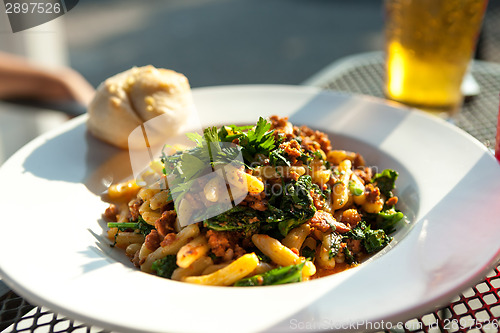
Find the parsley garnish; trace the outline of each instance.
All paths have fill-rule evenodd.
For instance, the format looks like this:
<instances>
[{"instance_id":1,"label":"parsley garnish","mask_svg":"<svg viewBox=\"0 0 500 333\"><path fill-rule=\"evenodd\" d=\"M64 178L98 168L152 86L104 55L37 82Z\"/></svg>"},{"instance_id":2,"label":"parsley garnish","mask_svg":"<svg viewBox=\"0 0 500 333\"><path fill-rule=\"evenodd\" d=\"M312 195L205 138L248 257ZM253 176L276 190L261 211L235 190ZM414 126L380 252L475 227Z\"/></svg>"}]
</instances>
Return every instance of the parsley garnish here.
<instances>
[{"instance_id":1,"label":"parsley garnish","mask_svg":"<svg viewBox=\"0 0 500 333\"><path fill-rule=\"evenodd\" d=\"M226 126L221 128L219 135L222 141L228 142L232 142L236 139L238 139L238 144L241 148L241 151L246 165L249 166L255 161L255 156L258 154L262 154L268 157L270 153L276 146L274 134L274 130L270 130L271 126L271 123L261 117L260 117L255 127L248 129L249 127Z\"/></svg>"}]
</instances>

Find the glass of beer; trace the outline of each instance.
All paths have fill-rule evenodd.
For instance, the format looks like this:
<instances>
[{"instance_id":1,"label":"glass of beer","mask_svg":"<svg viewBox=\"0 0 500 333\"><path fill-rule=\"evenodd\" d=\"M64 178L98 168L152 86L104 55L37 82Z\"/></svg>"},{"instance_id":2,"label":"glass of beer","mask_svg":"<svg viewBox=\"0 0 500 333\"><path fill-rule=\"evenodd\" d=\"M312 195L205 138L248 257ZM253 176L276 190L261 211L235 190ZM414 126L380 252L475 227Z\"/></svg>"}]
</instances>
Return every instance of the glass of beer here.
<instances>
[{"instance_id":1,"label":"glass of beer","mask_svg":"<svg viewBox=\"0 0 500 333\"><path fill-rule=\"evenodd\" d=\"M460 88L475 48L488 0L385 0L386 20L386 83L385 88L386 96L390 99L427 110L450 115L459 110L462 104L463 98Z\"/></svg>"}]
</instances>

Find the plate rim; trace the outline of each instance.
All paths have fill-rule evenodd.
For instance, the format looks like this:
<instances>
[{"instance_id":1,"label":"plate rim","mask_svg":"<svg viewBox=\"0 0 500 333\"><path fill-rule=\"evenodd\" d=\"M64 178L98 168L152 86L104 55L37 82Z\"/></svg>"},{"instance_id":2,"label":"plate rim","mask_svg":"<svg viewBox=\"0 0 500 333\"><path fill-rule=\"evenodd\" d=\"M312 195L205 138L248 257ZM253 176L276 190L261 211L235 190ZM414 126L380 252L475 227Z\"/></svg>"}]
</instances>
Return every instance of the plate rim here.
<instances>
[{"instance_id":1,"label":"plate rim","mask_svg":"<svg viewBox=\"0 0 500 333\"><path fill-rule=\"evenodd\" d=\"M46 304L52 308L58 309L58 313L65 314L70 317L77 318L87 321L97 322L97 326L111 327L115 329L140 332L132 328L120 326L107 321L87 316L84 314L67 309L60 308L57 304L48 299L40 298L34 293L13 281L0 265L0 274L7 285L27 299L35 303ZM82 115L71 120L59 127L34 139L17 152L0 167L0 175L5 166L15 162L24 153L43 144L44 140L60 135L80 126L86 121L87 115ZM258 90L265 89L269 89L306 91L310 93L324 92L324 90L314 87L284 85L229 85L227 86L219 86L194 88L193 93L201 92L210 94L210 92L231 89L241 90L252 89ZM465 131L441 119L435 119L428 115L420 111L406 107L403 109L397 105L389 105L393 107L404 110L404 112L419 112L423 116L438 122L461 135L466 137L469 141L473 141L477 147L488 153L488 150L481 142ZM498 251L495 256L491 259L490 264L481 271L474 274L460 286L456 286L453 290L462 289L466 286L472 285L472 280L475 282L480 280L500 258L500 251ZM455 291L450 290L449 292L440 296L439 300L430 300L425 304L421 304L410 310L421 309L417 312L426 312L430 307L435 305L435 302L442 303L449 301L450 298L456 295ZM376 97L356 94L342 93L340 95L350 96L356 98L366 99L380 104L387 105L386 101ZM397 314L392 314L390 318L401 318L406 317L410 309ZM328 91L328 93L337 95L337 92ZM491 157L494 160L493 154Z\"/></svg>"}]
</instances>

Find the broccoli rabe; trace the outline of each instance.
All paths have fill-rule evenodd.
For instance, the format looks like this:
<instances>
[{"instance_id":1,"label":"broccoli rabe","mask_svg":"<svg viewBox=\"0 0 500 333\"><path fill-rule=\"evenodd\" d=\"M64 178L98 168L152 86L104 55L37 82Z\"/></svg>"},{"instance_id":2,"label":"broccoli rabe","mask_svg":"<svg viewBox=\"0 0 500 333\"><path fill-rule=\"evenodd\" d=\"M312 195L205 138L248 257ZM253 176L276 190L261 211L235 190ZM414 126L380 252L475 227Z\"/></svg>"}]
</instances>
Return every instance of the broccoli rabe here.
<instances>
[{"instance_id":1,"label":"broccoli rabe","mask_svg":"<svg viewBox=\"0 0 500 333\"><path fill-rule=\"evenodd\" d=\"M345 262L350 265L353 265L358 263L354 255L349 249L350 248L346 247L344 249Z\"/></svg>"},{"instance_id":2,"label":"broccoli rabe","mask_svg":"<svg viewBox=\"0 0 500 333\"><path fill-rule=\"evenodd\" d=\"M107 224L108 228L118 228L119 231L124 231L132 229L141 234L145 236L147 236L154 228L155 227L151 225L144 221L144 220L140 215L137 222L110 222Z\"/></svg>"},{"instance_id":3,"label":"broccoli rabe","mask_svg":"<svg viewBox=\"0 0 500 333\"><path fill-rule=\"evenodd\" d=\"M297 181L292 181L285 184L283 193L273 196L269 201L270 204L276 207L283 212L280 217L281 218L278 222L278 228L282 236L286 236L290 230L302 224L314 216L316 209L313 199L311 195L311 191L319 191L319 187L313 183L311 178L308 174L300 177Z\"/></svg>"},{"instance_id":4,"label":"broccoli rabe","mask_svg":"<svg viewBox=\"0 0 500 333\"><path fill-rule=\"evenodd\" d=\"M404 214L401 212L395 210L394 207L386 208L380 212L376 214L366 214L366 219L371 225L375 227L384 230L385 234L389 234L395 231L395 226L398 222L404 218Z\"/></svg>"},{"instance_id":5,"label":"broccoli rabe","mask_svg":"<svg viewBox=\"0 0 500 333\"><path fill-rule=\"evenodd\" d=\"M251 286L274 285L285 284L289 283L302 282L302 270L304 266L304 263L300 263L300 264L276 268L262 274L260 274L247 278L238 281L233 285L238 286Z\"/></svg>"},{"instance_id":6,"label":"broccoli rabe","mask_svg":"<svg viewBox=\"0 0 500 333\"><path fill-rule=\"evenodd\" d=\"M380 250L384 247L390 242L391 238L386 235L384 231L380 229L376 230L367 229L365 232L365 237L363 241L363 245L368 253L372 253Z\"/></svg>"},{"instance_id":7,"label":"broccoli rabe","mask_svg":"<svg viewBox=\"0 0 500 333\"><path fill-rule=\"evenodd\" d=\"M387 236L383 229L372 230L364 221L360 221L357 226L343 235L344 240L350 239L357 240L361 240L364 247L367 253L372 253L378 251L387 245L391 241L391 237Z\"/></svg>"},{"instance_id":8,"label":"broccoli rabe","mask_svg":"<svg viewBox=\"0 0 500 333\"><path fill-rule=\"evenodd\" d=\"M286 236L290 230L304 223L308 220L313 217L316 210L313 199L311 195L311 191L319 191L319 187L315 184L313 184L310 176L304 175L297 180L284 183L284 190L270 198L266 211L258 211L246 206L237 206L225 212L204 221L204 226L210 229L218 231L240 231L247 235L257 232L263 232L270 233L277 230L282 236Z\"/></svg>"},{"instance_id":9,"label":"broccoli rabe","mask_svg":"<svg viewBox=\"0 0 500 333\"><path fill-rule=\"evenodd\" d=\"M152 266L152 270L159 276L170 279L174 271L178 266L176 262L176 255L167 255L167 256L161 259L159 259L153 262Z\"/></svg>"},{"instance_id":10,"label":"broccoli rabe","mask_svg":"<svg viewBox=\"0 0 500 333\"><path fill-rule=\"evenodd\" d=\"M337 255L341 248L341 245L343 238L341 235L335 232L332 232L332 233L326 236L326 237L330 237L330 248L328 252L329 255L329 259L332 259Z\"/></svg>"},{"instance_id":11,"label":"broccoli rabe","mask_svg":"<svg viewBox=\"0 0 500 333\"><path fill-rule=\"evenodd\" d=\"M398 172L394 170L390 169L386 169L381 172L382 173L378 173L373 177L372 181L380 190L380 192L388 198L393 196L392 190L395 188L395 182L398 176Z\"/></svg>"},{"instance_id":12,"label":"broccoli rabe","mask_svg":"<svg viewBox=\"0 0 500 333\"><path fill-rule=\"evenodd\" d=\"M258 230L261 222L265 221L265 217L261 213L246 206L235 206L235 207L225 212L204 221L204 226L210 229L218 231L240 231L247 235L250 235Z\"/></svg>"},{"instance_id":13,"label":"broccoli rabe","mask_svg":"<svg viewBox=\"0 0 500 333\"><path fill-rule=\"evenodd\" d=\"M310 260L314 259L315 255L315 250L309 247L304 247L302 250L302 256L309 260Z\"/></svg>"},{"instance_id":14,"label":"broccoli rabe","mask_svg":"<svg viewBox=\"0 0 500 333\"><path fill-rule=\"evenodd\" d=\"M269 163L274 166L291 166L291 165L290 161L286 158L286 155L283 149L279 148L270 152L269 157Z\"/></svg>"},{"instance_id":15,"label":"broccoli rabe","mask_svg":"<svg viewBox=\"0 0 500 333\"><path fill-rule=\"evenodd\" d=\"M365 213L365 219L372 227L383 230L387 235L395 231L395 225L404 218L404 214L401 212L396 210L394 204L387 204L388 200L384 205L383 210L375 214ZM387 198L390 198L394 196L392 191L395 187L395 182L399 174L395 170L387 169L379 173L378 173L373 177L372 182L379 188L381 193Z\"/></svg>"}]
</instances>

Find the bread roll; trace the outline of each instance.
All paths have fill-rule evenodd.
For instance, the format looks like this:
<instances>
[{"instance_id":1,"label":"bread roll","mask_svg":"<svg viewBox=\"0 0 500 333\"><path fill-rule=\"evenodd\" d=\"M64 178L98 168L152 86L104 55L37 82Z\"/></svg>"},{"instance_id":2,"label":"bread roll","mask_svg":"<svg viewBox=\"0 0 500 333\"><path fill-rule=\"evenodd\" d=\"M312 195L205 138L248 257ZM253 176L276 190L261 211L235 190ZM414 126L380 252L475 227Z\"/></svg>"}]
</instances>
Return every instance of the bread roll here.
<instances>
[{"instance_id":1,"label":"bread roll","mask_svg":"<svg viewBox=\"0 0 500 333\"><path fill-rule=\"evenodd\" d=\"M152 66L133 68L109 78L98 87L94 98L89 105L87 126L90 132L97 137L109 143L124 149L134 145L141 146L145 142L129 143L129 136L133 130L147 122L147 136L150 144L157 144L167 138L175 136L179 133L191 114L194 107L189 82L184 75L168 69L158 69Z\"/></svg>"}]
</instances>

